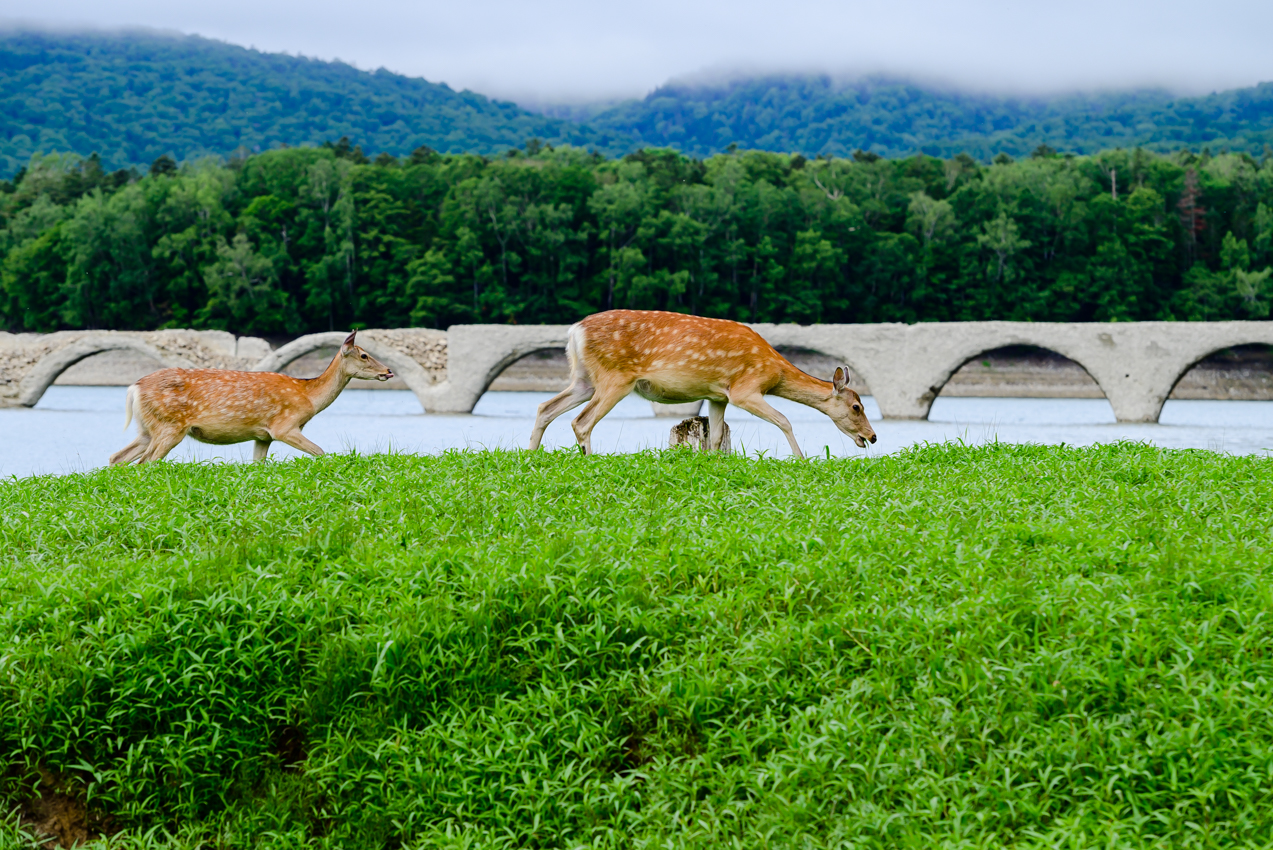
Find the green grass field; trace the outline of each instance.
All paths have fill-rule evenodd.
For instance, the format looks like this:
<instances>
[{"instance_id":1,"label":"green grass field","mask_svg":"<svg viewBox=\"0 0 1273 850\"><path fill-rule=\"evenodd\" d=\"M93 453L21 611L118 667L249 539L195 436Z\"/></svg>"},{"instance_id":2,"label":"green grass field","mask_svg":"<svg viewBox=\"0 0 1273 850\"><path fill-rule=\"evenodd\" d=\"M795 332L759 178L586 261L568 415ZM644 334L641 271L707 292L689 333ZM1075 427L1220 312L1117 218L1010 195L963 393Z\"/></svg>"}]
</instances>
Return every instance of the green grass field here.
<instances>
[{"instance_id":1,"label":"green grass field","mask_svg":"<svg viewBox=\"0 0 1273 850\"><path fill-rule=\"evenodd\" d=\"M90 831L111 834L110 847L529 847L708 848L1266 847L1273 843L1273 460L1120 445L1086 449L1000 445L932 446L874 459L792 462L671 452L585 457L572 453L477 452L427 456L337 456L252 466L168 464L0 482L0 848L31 846L20 830L56 799L79 801Z\"/></svg>"}]
</instances>

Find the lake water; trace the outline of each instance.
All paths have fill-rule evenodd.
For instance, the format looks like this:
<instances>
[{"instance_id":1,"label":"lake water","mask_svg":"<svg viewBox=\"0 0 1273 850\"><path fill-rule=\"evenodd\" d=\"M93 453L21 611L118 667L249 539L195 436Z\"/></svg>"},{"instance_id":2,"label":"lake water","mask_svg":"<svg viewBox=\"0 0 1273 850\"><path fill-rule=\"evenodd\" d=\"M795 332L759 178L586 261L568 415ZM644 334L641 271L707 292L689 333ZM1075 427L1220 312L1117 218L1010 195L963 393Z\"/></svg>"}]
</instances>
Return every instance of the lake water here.
<instances>
[{"instance_id":1,"label":"lake water","mask_svg":"<svg viewBox=\"0 0 1273 850\"><path fill-rule=\"evenodd\" d=\"M872 398L863 401L880 440L866 451L858 448L818 411L780 399L769 400L789 417L805 454L848 456L888 453L917 443L959 440L971 443L993 441L1081 445L1127 440L1141 441L1168 448L1192 448L1239 454L1273 453L1273 402L1168 400L1159 424L1118 424L1105 399L937 398L928 421L882 420ZM407 391L349 389L305 428L306 436L328 451L435 453L449 449L524 449L538 406L551 393L487 392L471 415L423 415L415 397ZM133 440L136 424L122 431L125 387L53 386L35 408L0 409L0 476L77 472L105 466L108 456ZM675 419L653 417L649 403L630 395L593 429L593 447L600 452L629 452L665 446ZM779 429L731 406L726 415L735 449L784 458L790 452ZM187 438L168 459L250 461L252 445L207 446ZM561 417L546 431L545 448L574 445L570 422L577 410ZM272 459L304 455L277 442L270 449Z\"/></svg>"}]
</instances>

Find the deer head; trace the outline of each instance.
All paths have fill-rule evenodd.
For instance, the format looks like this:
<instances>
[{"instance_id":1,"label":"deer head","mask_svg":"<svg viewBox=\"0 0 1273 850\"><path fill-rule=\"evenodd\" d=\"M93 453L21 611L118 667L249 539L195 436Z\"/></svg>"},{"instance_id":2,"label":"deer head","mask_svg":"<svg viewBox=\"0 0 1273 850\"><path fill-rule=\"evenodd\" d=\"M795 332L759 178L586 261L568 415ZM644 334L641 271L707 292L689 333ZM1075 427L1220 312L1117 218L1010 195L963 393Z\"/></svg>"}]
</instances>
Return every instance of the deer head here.
<instances>
[{"instance_id":1,"label":"deer head","mask_svg":"<svg viewBox=\"0 0 1273 850\"><path fill-rule=\"evenodd\" d=\"M355 344L356 331L350 333L341 346L340 355L341 372L353 378L370 379L386 381L394 377L393 371Z\"/></svg>"},{"instance_id":2,"label":"deer head","mask_svg":"<svg viewBox=\"0 0 1273 850\"><path fill-rule=\"evenodd\" d=\"M846 366L838 366L832 378L833 391L824 411L841 431L852 438L859 447L865 447L867 442L874 443L878 439L865 414L861 399L857 392L848 387L850 373Z\"/></svg>"}]
</instances>

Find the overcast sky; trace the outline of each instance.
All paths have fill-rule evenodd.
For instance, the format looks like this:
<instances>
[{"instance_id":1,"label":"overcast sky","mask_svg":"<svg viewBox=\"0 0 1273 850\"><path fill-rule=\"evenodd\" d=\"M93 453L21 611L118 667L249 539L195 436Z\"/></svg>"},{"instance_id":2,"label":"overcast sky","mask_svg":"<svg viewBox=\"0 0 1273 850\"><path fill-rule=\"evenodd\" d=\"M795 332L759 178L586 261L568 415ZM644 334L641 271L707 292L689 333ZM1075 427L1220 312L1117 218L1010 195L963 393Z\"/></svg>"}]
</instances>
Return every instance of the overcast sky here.
<instances>
[{"instance_id":1,"label":"overcast sky","mask_svg":"<svg viewBox=\"0 0 1273 850\"><path fill-rule=\"evenodd\" d=\"M1074 0L1061 4L999 0L830 0L646 0L642 2L459 0L221 0L195 3L164 0L43 0L0 0L0 18L72 26L146 26L199 34L247 46L352 62L365 70L379 67L509 99L548 102L640 96L669 79L697 74L776 70L817 70L848 74L883 71L989 90L1025 92L1155 85L1195 93L1273 80L1273 2L1269 0L1216 0L1208 4L1178 1Z\"/></svg>"}]
</instances>

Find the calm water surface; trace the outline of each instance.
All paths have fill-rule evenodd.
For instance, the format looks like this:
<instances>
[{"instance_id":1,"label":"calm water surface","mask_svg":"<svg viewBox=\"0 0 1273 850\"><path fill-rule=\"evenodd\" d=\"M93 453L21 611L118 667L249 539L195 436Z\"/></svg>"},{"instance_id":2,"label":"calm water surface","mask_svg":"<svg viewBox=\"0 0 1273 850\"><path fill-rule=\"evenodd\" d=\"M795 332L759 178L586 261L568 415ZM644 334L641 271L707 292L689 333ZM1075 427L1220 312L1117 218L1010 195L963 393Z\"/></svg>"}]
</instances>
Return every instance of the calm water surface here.
<instances>
[{"instance_id":1,"label":"calm water surface","mask_svg":"<svg viewBox=\"0 0 1273 850\"><path fill-rule=\"evenodd\" d=\"M1193 448L1241 454L1273 453L1273 402L1168 400L1159 425L1117 424L1105 399L1017 399L937 398L929 421L881 420L873 398L863 399L880 441L868 450L873 454L889 453L916 443L958 440L976 444L990 440L1079 445L1134 439L1169 448ZM307 436L328 451L436 453L448 449L512 449L525 447L538 405L551 393L486 393L472 415L424 415L411 392L349 389L304 429ZM110 454L132 441L136 425L122 431L125 387L53 386L35 408L0 409L0 476L77 472L104 466ZM600 452L629 452L665 445L674 419L654 418L648 403L632 395L619 404L593 431L593 447ZM823 415L802 405L771 398L772 404L787 415L806 454L865 455ZM785 439L776 428L732 406L727 415L735 448L782 458L790 453ZM168 459L250 461L252 445L207 446L187 438ZM569 423L577 411L558 418L548 430L544 442L546 449L574 445ZM273 459L304 455L276 442L269 453Z\"/></svg>"}]
</instances>

